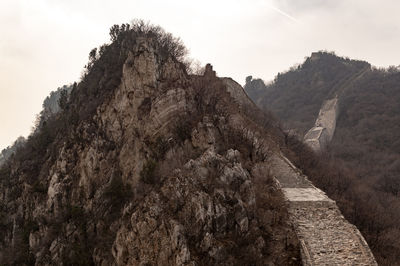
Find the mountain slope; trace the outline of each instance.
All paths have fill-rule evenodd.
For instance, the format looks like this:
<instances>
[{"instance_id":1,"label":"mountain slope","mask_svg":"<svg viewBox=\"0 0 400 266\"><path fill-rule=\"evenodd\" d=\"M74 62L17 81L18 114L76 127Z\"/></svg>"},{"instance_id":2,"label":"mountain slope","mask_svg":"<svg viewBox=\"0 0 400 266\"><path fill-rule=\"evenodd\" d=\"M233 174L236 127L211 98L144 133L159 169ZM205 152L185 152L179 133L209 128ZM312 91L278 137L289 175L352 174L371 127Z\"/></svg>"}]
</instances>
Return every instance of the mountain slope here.
<instances>
[{"instance_id":1,"label":"mountain slope","mask_svg":"<svg viewBox=\"0 0 400 266\"><path fill-rule=\"evenodd\" d=\"M276 265L356 264L377 265L374 258L360 231L343 217L335 203L309 181L307 177L286 158L295 154L288 147L287 138L276 120L260 111L244 92L242 87L230 78L218 78L211 65L207 65L203 75L188 75L186 66L183 62L185 49L181 42L159 28L138 21L132 25L113 26L110 32L113 42L90 52L87 70L81 82L73 86L70 96L63 94L59 100L62 111L48 118L0 169L0 195L2 199L0 207L0 260L2 264L69 265Z\"/></svg>"},{"instance_id":2,"label":"mountain slope","mask_svg":"<svg viewBox=\"0 0 400 266\"><path fill-rule=\"evenodd\" d=\"M302 138L310 128L305 138L308 143L322 130L329 128L328 124L333 125L331 136L325 141L318 140L318 147L323 143L323 153L318 154L321 158L313 162L307 159L312 169L305 170L314 182L336 200L347 218L358 226L366 238L379 262L384 265L398 265L398 259L395 254L400 253L399 242L400 231L396 222L400 218L399 181L399 145L400 132L398 128L400 115L399 103L400 99L400 73L396 68L378 69L371 67L368 63L341 58L331 54L319 52L306 59L302 65L278 76L271 84L266 85L260 80L248 78L245 88L249 95L261 108L271 110L280 118L286 129ZM336 114L329 123L321 122L328 113L323 107L336 98ZM331 172L317 173L315 164L333 165Z\"/></svg>"},{"instance_id":3,"label":"mountain slope","mask_svg":"<svg viewBox=\"0 0 400 266\"><path fill-rule=\"evenodd\" d=\"M86 73L81 82L72 89L69 99L64 99L61 112L49 117L0 169L0 264L34 265L131 265L146 264L157 265L215 264L232 265L255 264L300 265L300 247L294 229L289 220L283 196L271 177L256 171L256 166L265 156L250 138L245 137L240 126L246 121L247 126L258 127L234 102L221 79L217 78L209 65L203 76L189 76L181 60L184 48L179 41L157 27L140 23L132 25L114 26L111 30L112 43L92 51ZM263 138L272 145L276 136L270 131ZM271 152L278 147L271 145Z\"/></svg>"},{"instance_id":4,"label":"mountain slope","mask_svg":"<svg viewBox=\"0 0 400 266\"><path fill-rule=\"evenodd\" d=\"M260 106L271 111L286 124L288 128L298 130L300 134L304 135L312 126L316 118L323 101L333 97L338 90L343 87L342 84L350 80L356 75L371 67L368 63L361 61L339 58L332 54L324 52L318 52L311 55L303 64L284 73L279 73L273 82L267 86L260 80L253 80L250 78L246 84L245 89L251 99L252 99Z\"/></svg>"}]
</instances>

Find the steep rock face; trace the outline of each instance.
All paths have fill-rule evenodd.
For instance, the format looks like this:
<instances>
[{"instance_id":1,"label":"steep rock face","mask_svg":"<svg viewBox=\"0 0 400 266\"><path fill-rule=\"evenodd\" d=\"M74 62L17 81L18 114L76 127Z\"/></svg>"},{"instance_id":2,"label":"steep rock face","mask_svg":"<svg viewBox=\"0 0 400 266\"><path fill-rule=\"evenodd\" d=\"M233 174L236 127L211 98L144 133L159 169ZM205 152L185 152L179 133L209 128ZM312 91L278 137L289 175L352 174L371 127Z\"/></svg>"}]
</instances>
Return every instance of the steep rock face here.
<instances>
[{"instance_id":1,"label":"steep rock face","mask_svg":"<svg viewBox=\"0 0 400 266\"><path fill-rule=\"evenodd\" d=\"M230 78L223 78L222 80L226 86L226 90L230 93L231 97L237 101L239 106L245 107L248 106L254 106L254 104L250 99L242 87L237 82Z\"/></svg>"},{"instance_id":2,"label":"steep rock face","mask_svg":"<svg viewBox=\"0 0 400 266\"><path fill-rule=\"evenodd\" d=\"M212 73L207 73L202 77L191 77L186 74L181 64L172 57L161 53L154 38L137 38L130 49L122 69L121 81L112 94L98 106L93 117L81 122L64 136L59 136L60 146L42 167L40 175L44 177L30 184L25 177L19 175L23 162L10 161L10 181L1 183L1 223L0 262L6 264L67 265L72 264L95 265L187 265L220 264L224 265L259 264L298 265L300 261L297 237L287 219L287 212L282 203L282 196L270 178L257 170L256 161L261 159L254 144L235 132L240 114L231 115L227 104L233 99L223 89L223 83Z\"/></svg>"},{"instance_id":3,"label":"steep rock face","mask_svg":"<svg viewBox=\"0 0 400 266\"><path fill-rule=\"evenodd\" d=\"M106 134L110 141L121 144L119 159L123 179L136 184L139 178L139 173L145 159L141 150L145 149L145 138L164 133L167 129L162 130L177 114L184 115L189 106L186 102L186 92L183 88L189 91L187 78L179 68L178 63L169 58L164 63L158 58L154 46L146 39L139 39L134 51L130 53L123 68L123 76L119 87L110 102L100 107L97 114L97 123Z\"/></svg>"},{"instance_id":4,"label":"steep rock face","mask_svg":"<svg viewBox=\"0 0 400 266\"><path fill-rule=\"evenodd\" d=\"M191 160L185 164L184 168L176 171L168 178L164 182L158 193L154 192L146 196L143 201L132 214L129 223L120 228L113 246L113 254L118 264L136 265L142 263L148 263L154 265L196 265L196 263L233 265L239 261L250 263L263 263L274 262L280 264L291 263L291 261L280 261L264 255L266 249L270 248L266 241L264 232L260 229L260 225L263 221L256 218L256 200L255 189L249 173L244 169L239 161L241 154L237 151L229 150L224 157L215 153L214 149L210 147L205 153L195 160ZM288 245L296 244L296 237L290 232L287 237L292 239ZM245 241L255 241L250 245ZM221 172L217 178L212 177Z\"/></svg>"}]
</instances>

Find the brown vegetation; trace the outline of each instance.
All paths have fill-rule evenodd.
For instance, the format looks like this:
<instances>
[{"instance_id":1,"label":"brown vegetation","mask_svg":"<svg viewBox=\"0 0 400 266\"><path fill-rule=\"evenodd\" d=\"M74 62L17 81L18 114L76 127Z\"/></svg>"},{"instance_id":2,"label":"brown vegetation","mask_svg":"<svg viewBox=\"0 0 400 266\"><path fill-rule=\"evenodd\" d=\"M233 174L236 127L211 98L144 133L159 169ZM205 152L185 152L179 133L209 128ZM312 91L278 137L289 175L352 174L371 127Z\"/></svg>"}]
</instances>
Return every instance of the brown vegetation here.
<instances>
[{"instance_id":1,"label":"brown vegetation","mask_svg":"<svg viewBox=\"0 0 400 266\"><path fill-rule=\"evenodd\" d=\"M398 254L400 254L400 228L398 224L400 209L400 156L400 114L398 106L400 99L400 73L398 68L380 69L371 68L368 63L338 57L330 53L320 52L314 54L301 65L277 76L271 84L266 85L260 80L249 77L244 88L260 107L274 112L285 125L286 129L297 131L300 136L312 127L323 101L342 90L339 101L339 114L333 139L326 151L318 156L314 154L292 136L286 135L286 143L293 152L288 152L291 160L307 174L314 183L328 193L337 203L347 219L356 225L365 237L380 265L398 265ZM359 72L364 72L361 77L350 83L346 82L357 77Z\"/></svg>"},{"instance_id":2,"label":"brown vegetation","mask_svg":"<svg viewBox=\"0 0 400 266\"><path fill-rule=\"evenodd\" d=\"M201 76L188 76L187 67L182 61L186 51L180 40L165 32L159 27L137 21L132 25L113 26L110 31L112 43L92 50L79 84L74 84L70 95L63 93L59 102L60 112L43 120L27 141L0 170L0 187L7 191L5 198L6 206L0 205L0 228L7 232L0 232L0 246L12 246L0 263L13 264L50 263L54 260L72 265L93 265L95 261L105 263L116 260L114 252L117 248L117 233L125 224L130 232L138 232L131 227L145 228L149 223L130 223L134 211L141 220L149 207L162 210L155 220L156 228L161 221L166 226L161 232L162 238L172 220L178 220L186 229L176 237L180 242L187 237L193 258L208 264L216 260L214 256L198 247L207 231L216 238L214 244L224 248L216 259L222 261L228 257L240 264L254 265L273 260L279 264L299 265L299 249L292 229L286 220L287 215L282 196L268 179L258 177L254 181L257 187L255 208L253 185L249 172L258 160L253 143L243 136L242 130L227 128L226 122L229 115L237 110L224 87L224 83L210 71ZM190 103L190 111L177 115L162 133L139 135L140 128L133 128L128 140L112 141L106 131L95 118L101 105L109 103L121 81L123 65L126 61L129 48L140 37L146 37L157 49L157 56L161 63L172 60L174 64L169 65L181 74ZM203 213L203 206L196 206L190 201L197 198L192 196L200 195L213 204L221 204L225 219L213 214L209 224L199 224L197 233L191 230L196 218L189 210L199 207ZM194 171L185 172L184 165L192 159L196 160L211 145L215 147L216 152L205 166L205 181ZM127 143L132 144L140 143L135 164L124 168L134 155L126 156L125 164L121 164L122 146ZM202 140L194 146L192 133L195 129L209 135L208 127L215 131L215 143ZM139 107L140 122L147 123L146 118L152 110L152 98L146 98ZM235 159L227 159L226 152L233 148L240 151L242 167ZM16 246L8 243L13 226L21 231ZM226 168L236 175L232 182L221 181L220 177ZM60 189L53 198L46 193L50 182L56 182ZM248 223L243 231L235 216L238 212ZM167 80L159 86L167 89L175 81ZM225 229L215 230L216 223L228 223ZM25 215L14 222L8 217L19 217L19 207ZM150 234L139 240L144 242L153 240ZM39 242L34 248L30 243L30 237ZM43 216L31 214L38 210L43 211ZM273 126L268 119L263 121L265 126ZM182 202L174 201L174 197L184 197ZM221 196L219 189L226 191L226 196ZM288 241L287 232L291 233L292 241ZM163 194L168 189L174 189L169 194ZM138 240L132 237L124 243ZM16 253L17 259L7 255ZM93 150L92 157L86 157ZM182 209L186 203L187 210ZM158 199L162 202L151 202Z\"/></svg>"},{"instance_id":3,"label":"brown vegetation","mask_svg":"<svg viewBox=\"0 0 400 266\"><path fill-rule=\"evenodd\" d=\"M339 58L332 53L324 52L318 52L307 58L303 64L292 68L286 72L279 73L272 83L265 85L262 80L248 77L244 88L250 97L262 110L271 111L286 125L288 129L295 129L302 135L312 127L317 116L322 103L342 82L357 73L361 70L370 66L367 62L352 60L343 58Z\"/></svg>"},{"instance_id":4,"label":"brown vegetation","mask_svg":"<svg viewBox=\"0 0 400 266\"><path fill-rule=\"evenodd\" d=\"M326 192L328 196L335 200L343 214L349 221L357 226L367 241L376 258L380 265L397 265L398 261L397 255L400 247L398 244L400 237L400 228L397 222L400 218L400 200L396 197L389 193L377 190L370 184L368 179L359 176L359 168L350 168L346 165L351 165L339 158L335 158L332 154L326 153L318 156L302 143L294 137L288 137L287 148L286 152L289 159L307 175L314 184Z\"/></svg>"}]
</instances>

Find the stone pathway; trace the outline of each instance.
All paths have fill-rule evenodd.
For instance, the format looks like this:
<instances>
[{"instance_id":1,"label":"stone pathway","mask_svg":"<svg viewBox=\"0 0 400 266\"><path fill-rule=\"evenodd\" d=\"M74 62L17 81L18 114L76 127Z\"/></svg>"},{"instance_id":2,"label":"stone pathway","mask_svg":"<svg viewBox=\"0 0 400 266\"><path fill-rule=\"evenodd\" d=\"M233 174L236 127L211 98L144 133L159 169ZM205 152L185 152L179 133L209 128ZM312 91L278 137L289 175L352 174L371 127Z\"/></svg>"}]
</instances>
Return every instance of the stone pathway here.
<instances>
[{"instance_id":1,"label":"stone pathway","mask_svg":"<svg viewBox=\"0 0 400 266\"><path fill-rule=\"evenodd\" d=\"M316 187L282 154L272 156L264 165L266 170L270 171L281 188L288 203L288 209L290 218L301 244L302 261L305 266L314 265L377 265L372 253L363 237L357 228L346 220L340 212L335 202L327 197L325 193ZM337 110L337 96L335 100L328 103L322 115L325 120L317 122L322 125L321 130L328 128L330 130L328 136L333 136L336 120ZM222 79L227 86L227 90L236 101L243 107L252 103L244 92L243 88L231 79ZM349 81L346 81L338 85L342 90L347 86L343 86L357 80L353 78ZM318 144L320 144L320 139L323 132L313 133L312 138L318 137ZM369 69L364 69L356 78L361 76Z\"/></svg>"},{"instance_id":2,"label":"stone pathway","mask_svg":"<svg viewBox=\"0 0 400 266\"><path fill-rule=\"evenodd\" d=\"M335 202L328 197L324 192L317 188L294 166L282 155L271 158L269 165L274 176L280 185L288 203L290 218L295 227L296 232L302 247L302 255L303 265L377 265L372 253L358 229L347 221L340 212Z\"/></svg>"}]
</instances>

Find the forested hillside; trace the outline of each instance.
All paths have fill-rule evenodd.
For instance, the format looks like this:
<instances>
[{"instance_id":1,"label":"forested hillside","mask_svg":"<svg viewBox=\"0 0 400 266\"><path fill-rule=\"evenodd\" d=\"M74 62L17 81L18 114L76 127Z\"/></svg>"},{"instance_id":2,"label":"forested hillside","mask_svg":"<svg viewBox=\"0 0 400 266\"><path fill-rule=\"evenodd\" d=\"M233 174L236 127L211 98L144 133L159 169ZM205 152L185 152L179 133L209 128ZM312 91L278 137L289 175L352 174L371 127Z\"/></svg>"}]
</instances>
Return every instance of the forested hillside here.
<instances>
[{"instance_id":1,"label":"forested hillside","mask_svg":"<svg viewBox=\"0 0 400 266\"><path fill-rule=\"evenodd\" d=\"M398 265L400 250L400 228L398 224L400 216L400 72L398 68L379 69L372 67L367 63L338 57L331 53L318 52L307 58L303 64L277 76L274 81L266 85L262 80L248 77L245 88L250 97L262 108L271 111L280 118L286 130L294 131L301 140L306 131L312 127L323 102L339 94L339 113L333 139L324 152L315 158L308 149L296 142L295 146L300 149L303 157L297 160L310 167L302 169L333 198L337 200L346 217L358 226L368 241L379 263L383 265ZM323 165L320 172L315 165Z\"/></svg>"},{"instance_id":2,"label":"forested hillside","mask_svg":"<svg viewBox=\"0 0 400 266\"><path fill-rule=\"evenodd\" d=\"M341 84L363 70L370 68L370 65L366 62L340 58L331 53L323 52L318 52L311 55L303 64L296 67L292 67L289 71L278 74L273 82L266 86L262 80L249 77L246 80L245 89L251 98L261 107L266 110L270 110L282 120L288 128L297 130L302 134L312 127L314 121L317 116L323 100L330 96L334 93L335 89L340 88Z\"/></svg>"}]
</instances>

